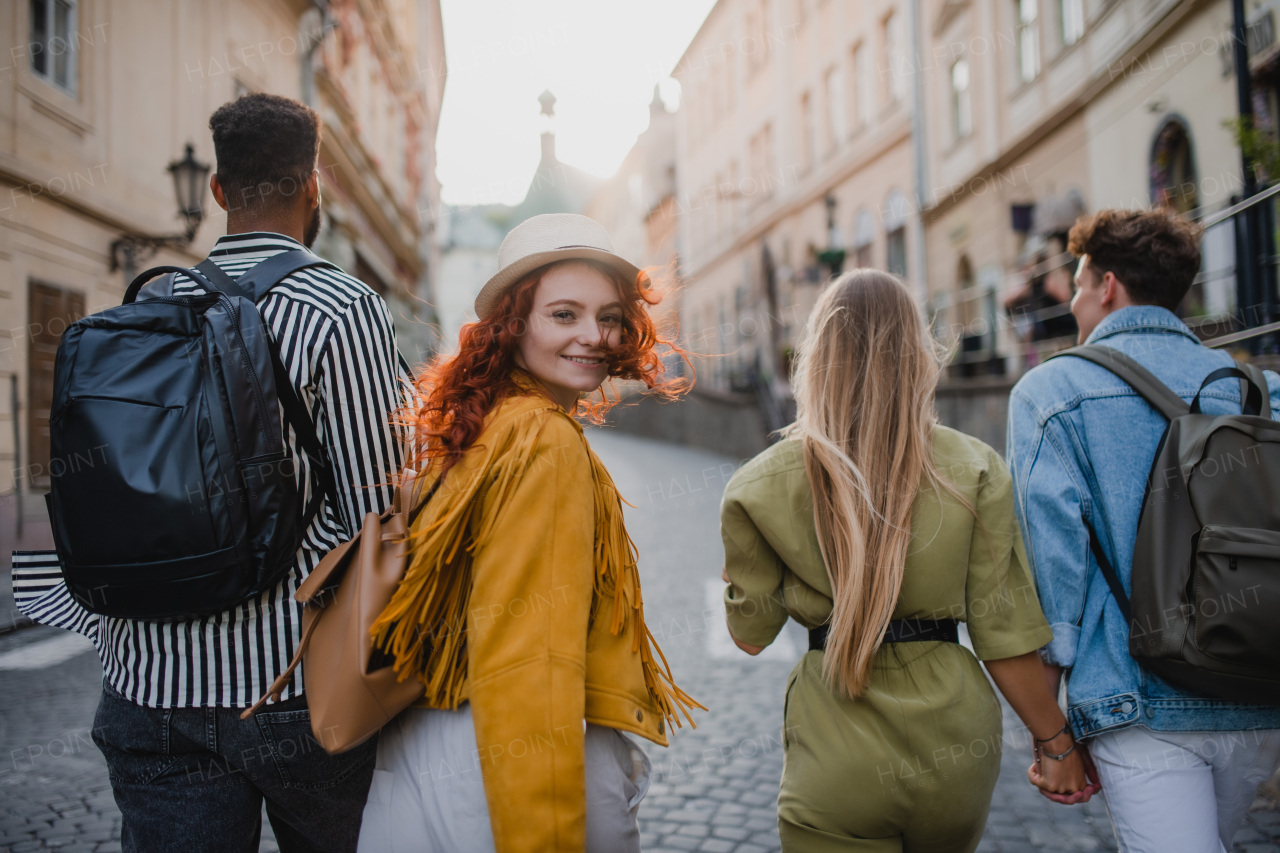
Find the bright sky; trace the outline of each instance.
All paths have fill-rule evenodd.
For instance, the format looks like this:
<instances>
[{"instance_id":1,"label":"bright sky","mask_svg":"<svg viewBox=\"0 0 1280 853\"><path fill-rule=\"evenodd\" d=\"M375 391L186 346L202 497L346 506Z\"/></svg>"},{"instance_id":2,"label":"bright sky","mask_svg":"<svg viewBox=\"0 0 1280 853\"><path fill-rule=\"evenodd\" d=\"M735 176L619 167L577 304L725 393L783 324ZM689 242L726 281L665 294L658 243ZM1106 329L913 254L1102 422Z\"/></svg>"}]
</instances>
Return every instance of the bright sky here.
<instances>
[{"instance_id":1,"label":"bright sky","mask_svg":"<svg viewBox=\"0 0 1280 853\"><path fill-rule=\"evenodd\" d=\"M523 197L540 157L539 95L548 88L556 97L557 157L563 162L605 178L613 173L646 125L654 84L663 83L662 96L670 108L678 102L678 86L668 76L716 0L443 0L442 9L448 72L437 142L438 174L445 203L518 203Z\"/></svg>"}]
</instances>

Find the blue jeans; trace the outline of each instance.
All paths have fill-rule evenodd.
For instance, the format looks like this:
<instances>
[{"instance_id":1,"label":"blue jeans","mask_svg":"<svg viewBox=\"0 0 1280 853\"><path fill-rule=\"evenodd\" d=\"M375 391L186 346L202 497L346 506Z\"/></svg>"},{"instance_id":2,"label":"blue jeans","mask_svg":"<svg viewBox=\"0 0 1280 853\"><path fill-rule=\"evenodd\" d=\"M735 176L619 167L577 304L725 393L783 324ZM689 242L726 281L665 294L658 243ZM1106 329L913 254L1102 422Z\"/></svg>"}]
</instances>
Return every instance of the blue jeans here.
<instances>
[{"instance_id":1,"label":"blue jeans","mask_svg":"<svg viewBox=\"0 0 1280 853\"><path fill-rule=\"evenodd\" d=\"M354 851L374 766L376 738L340 755L329 756L314 738L304 696L268 706L248 720L240 720L241 708L150 708L134 704L105 685L92 730L94 740L106 759L115 799L123 815L122 844L124 851L181 851L187 853L258 850L263 800L281 851Z\"/></svg>"}]
</instances>

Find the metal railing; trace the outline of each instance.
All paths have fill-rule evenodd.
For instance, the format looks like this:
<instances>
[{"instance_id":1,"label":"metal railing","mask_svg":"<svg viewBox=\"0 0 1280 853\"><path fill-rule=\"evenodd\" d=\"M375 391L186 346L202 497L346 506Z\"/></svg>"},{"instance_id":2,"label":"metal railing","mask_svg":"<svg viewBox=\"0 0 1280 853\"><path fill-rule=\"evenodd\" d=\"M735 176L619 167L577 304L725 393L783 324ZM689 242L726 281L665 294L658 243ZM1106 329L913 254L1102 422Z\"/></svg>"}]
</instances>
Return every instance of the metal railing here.
<instances>
[{"instance_id":1,"label":"metal railing","mask_svg":"<svg viewBox=\"0 0 1280 853\"><path fill-rule=\"evenodd\" d=\"M1197 219L1204 230L1205 261L1216 266L1197 275L1183 304L1181 316L1209 347L1239 346L1255 356L1280 353L1280 312L1277 305L1277 277L1280 272L1280 256L1276 251L1276 205L1280 198L1280 183ZM1076 332L1053 334L1070 314L1069 303L1059 302L1032 283L1074 264L1076 259L1065 251L1009 276L998 287L991 283L973 286L937 296L926 306L934 333L950 351L949 372L955 378L995 375L1017 376L1055 352L1075 344ZM1256 216L1262 248L1253 263L1258 284L1251 304L1243 304L1236 281L1241 267L1243 216ZM1007 307L1004 303L1020 291L1026 291L1029 298L1020 306ZM1220 229L1230 229L1228 240Z\"/></svg>"}]
</instances>

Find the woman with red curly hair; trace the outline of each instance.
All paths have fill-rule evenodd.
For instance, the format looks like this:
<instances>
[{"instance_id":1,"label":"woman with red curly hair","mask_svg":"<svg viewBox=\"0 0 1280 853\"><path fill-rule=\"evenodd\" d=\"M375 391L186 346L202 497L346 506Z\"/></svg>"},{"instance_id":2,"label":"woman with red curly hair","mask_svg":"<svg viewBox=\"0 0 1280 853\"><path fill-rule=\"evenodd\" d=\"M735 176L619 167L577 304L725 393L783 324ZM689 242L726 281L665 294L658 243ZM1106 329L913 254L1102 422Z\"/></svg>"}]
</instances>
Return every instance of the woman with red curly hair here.
<instances>
[{"instance_id":1,"label":"woman with red curly hair","mask_svg":"<svg viewBox=\"0 0 1280 853\"><path fill-rule=\"evenodd\" d=\"M424 682L425 697L384 729L360 838L361 850L520 851L639 851L636 811L648 785L649 760L624 731L667 746L667 729L700 705L678 688L645 623L635 550L623 524L621 498L574 416L598 422L609 404L603 392L595 403L583 399L613 377L643 382L652 392L675 397L688 382L666 376L656 347L680 350L660 338L650 317L646 275L614 253L605 229L583 215L551 214L532 217L512 230L499 249L499 270L475 300L479 321L461 329L458 354L433 361L415 380L420 404L407 415L419 449L413 465L429 497L411 528L409 568L372 631L401 674Z\"/></svg>"}]
</instances>

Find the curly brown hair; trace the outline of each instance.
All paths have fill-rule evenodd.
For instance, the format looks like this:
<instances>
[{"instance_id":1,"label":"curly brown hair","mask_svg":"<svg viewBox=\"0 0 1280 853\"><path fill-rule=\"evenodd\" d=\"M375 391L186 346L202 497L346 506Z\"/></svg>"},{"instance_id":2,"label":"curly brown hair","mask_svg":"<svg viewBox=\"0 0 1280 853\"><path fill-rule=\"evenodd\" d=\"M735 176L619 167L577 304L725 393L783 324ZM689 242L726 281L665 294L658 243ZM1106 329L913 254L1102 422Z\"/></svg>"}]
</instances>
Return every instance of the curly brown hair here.
<instances>
[{"instance_id":1,"label":"curly brown hair","mask_svg":"<svg viewBox=\"0 0 1280 853\"><path fill-rule=\"evenodd\" d=\"M320 119L317 113L305 104L286 97L264 93L249 93L219 107L209 119L217 165L217 175L230 209L278 209L295 198L315 168L320 145Z\"/></svg>"},{"instance_id":2,"label":"curly brown hair","mask_svg":"<svg viewBox=\"0 0 1280 853\"><path fill-rule=\"evenodd\" d=\"M1088 255L1088 265L1100 276L1111 271L1123 285L1132 301L1139 304L1153 304L1175 312L1200 270L1201 256L1199 243L1203 228L1166 209L1144 210L1107 209L1079 219L1069 233L1068 251L1077 256Z\"/></svg>"}]
</instances>

